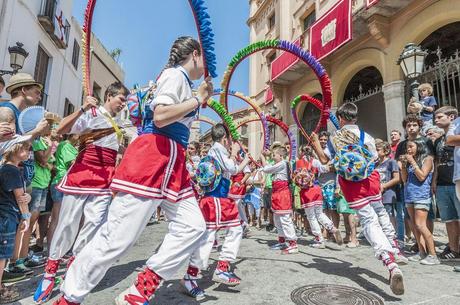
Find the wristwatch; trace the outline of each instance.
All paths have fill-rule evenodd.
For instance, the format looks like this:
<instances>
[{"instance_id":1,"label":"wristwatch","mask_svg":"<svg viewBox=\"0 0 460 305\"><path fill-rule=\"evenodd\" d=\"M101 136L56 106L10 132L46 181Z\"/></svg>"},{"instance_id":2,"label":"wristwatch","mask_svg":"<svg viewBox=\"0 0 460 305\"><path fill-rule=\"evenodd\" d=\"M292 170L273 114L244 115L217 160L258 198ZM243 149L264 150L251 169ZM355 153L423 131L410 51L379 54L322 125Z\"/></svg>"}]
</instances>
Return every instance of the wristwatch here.
<instances>
[{"instance_id":1,"label":"wristwatch","mask_svg":"<svg viewBox=\"0 0 460 305\"><path fill-rule=\"evenodd\" d=\"M23 220L27 219L30 219L31 217L31 213L24 213L22 214L21 215L21 219L25 219Z\"/></svg>"}]
</instances>

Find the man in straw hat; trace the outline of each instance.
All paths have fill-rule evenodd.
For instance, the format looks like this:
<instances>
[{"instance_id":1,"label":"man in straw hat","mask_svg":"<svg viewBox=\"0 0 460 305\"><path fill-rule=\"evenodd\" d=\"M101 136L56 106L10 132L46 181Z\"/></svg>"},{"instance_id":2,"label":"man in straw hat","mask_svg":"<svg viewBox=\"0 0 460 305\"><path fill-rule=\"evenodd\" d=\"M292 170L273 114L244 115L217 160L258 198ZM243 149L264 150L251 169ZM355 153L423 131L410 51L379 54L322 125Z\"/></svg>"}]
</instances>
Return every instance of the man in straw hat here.
<instances>
[{"instance_id":1,"label":"man in straw hat","mask_svg":"<svg viewBox=\"0 0 460 305\"><path fill-rule=\"evenodd\" d=\"M12 110L15 116L16 122L16 132L20 134L18 123L18 119L21 111L30 106L38 104L41 100L43 86L39 83L35 81L31 75L26 73L18 73L12 76L5 91L11 96L11 101L4 102L0 103L0 107L6 107ZM36 128L29 133L34 138L42 134L49 127L47 122L44 118L37 126Z\"/></svg>"}]
</instances>

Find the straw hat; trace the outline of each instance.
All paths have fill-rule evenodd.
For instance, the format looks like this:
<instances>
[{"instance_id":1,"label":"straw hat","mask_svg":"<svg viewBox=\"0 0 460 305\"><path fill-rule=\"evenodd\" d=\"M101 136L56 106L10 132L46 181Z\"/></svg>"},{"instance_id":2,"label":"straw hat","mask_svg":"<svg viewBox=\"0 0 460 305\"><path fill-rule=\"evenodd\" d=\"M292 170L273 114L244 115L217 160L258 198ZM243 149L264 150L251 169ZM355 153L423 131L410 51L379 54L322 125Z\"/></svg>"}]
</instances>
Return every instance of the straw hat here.
<instances>
[{"instance_id":1,"label":"straw hat","mask_svg":"<svg viewBox=\"0 0 460 305\"><path fill-rule=\"evenodd\" d=\"M43 87L42 84L39 83L35 81L33 77L29 74L25 73L17 73L11 77L9 82L8 85L5 90L9 94L16 89L21 87L34 85L38 86L42 91Z\"/></svg>"},{"instance_id":2,"label":"straw hat","mask_svg":"<svg viewBox=\"0 0 460 305\"><path fill-rule=\"evenodd\" d=\"M6 153L16 145L19 144L32 140L32 136L30 135L23 136L21 135L16 135L12 140L6 141L2 143L0 143L0 154L3 155Z\"/></svg>"}]
</instances>

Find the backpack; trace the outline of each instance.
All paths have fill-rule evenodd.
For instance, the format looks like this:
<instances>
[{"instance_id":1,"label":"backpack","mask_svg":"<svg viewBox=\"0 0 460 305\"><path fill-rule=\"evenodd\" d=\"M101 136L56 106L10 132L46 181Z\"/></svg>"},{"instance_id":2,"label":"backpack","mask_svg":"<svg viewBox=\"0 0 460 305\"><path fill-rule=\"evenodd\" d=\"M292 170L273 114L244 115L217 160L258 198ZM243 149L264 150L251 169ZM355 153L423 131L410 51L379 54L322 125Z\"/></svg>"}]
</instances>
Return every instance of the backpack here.
<instances>
[{"instance_id":1,"label":"backpack","mask_svg":"<svg viewBox=\"0 0 460 305\"><path fill-rule=\"evenodd\" d=\"M296 185L302 189L306 189L312 186L315 179L315 171L312 166L313 160L309 160L306 167L298 168L294 171L293 176L293 180Z\"/></svg>"},{"instance_id":2,"label":"backpack","mask_svg":"<svg viewBox=\"0 0 460 305\"><path fill-rule=\"evenodd\" d=\"M340 176L346 180L355 182L363 180L369 177L373 172L375 165L372 155L364 145L364 140L365 134L363 130L360 130L360 136L358 144L347 144L337 151L333 163L336 171Z\"/></svg>"},{"instance_id":3,"label":"backpack","mask_svg":"<svg viewBox=\"0 0 460 305\"><path fill-rule=\"evenodd\" d=\"M202 190L206 193L212 192L216 189L220 182L222 178L222 171L219 162L214 158L208 155L203 158L198 165L195 174L195 178L198 184Z\"/></svg>"}]
</instances>

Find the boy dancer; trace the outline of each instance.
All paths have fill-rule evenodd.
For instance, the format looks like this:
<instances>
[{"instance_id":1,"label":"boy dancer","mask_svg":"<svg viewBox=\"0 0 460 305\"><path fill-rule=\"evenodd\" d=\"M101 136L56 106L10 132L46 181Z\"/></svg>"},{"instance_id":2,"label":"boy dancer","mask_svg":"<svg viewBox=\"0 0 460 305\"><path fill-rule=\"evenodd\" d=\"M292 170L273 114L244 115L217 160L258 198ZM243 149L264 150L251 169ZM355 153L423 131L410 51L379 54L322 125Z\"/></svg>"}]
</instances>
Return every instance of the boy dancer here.
<instances>
[{"instance_id":1,"label":"boy dancer","mask_svg":"<svg viewBox=\"0 0 460 305\"><path fill-rule=\"evenodd\" d=\"M204 72L204 65L201 53L201 45L192 37L180 37L173 43L168 63L158 79L156 92L151 105L154 123L150 131L136 138L127 149L111 183L111 189L118 192L113 198L108 214L107 222L103 224L89 244L80 252L66 274L66 279L61 289L64 294L54 305L79 304L102 279L110 266L131 248L140 236L154 211L160 206L169 220L169 231L157 253L148 259L145 270L139 273L135 282L115 299L116 305L147 305L163 279L171 279L189 258L198 246L205 229L205 223L192 189L186 166L186 150L190 133L190 127L196 116L199 107L207 101L214 90L209 78L199 86L196 98L192 94L192 80L200 79Z\"/></svg>"},{"instance_id":2,"label":"boy dancer","mask_svg":"<svg viewBox=\"0 0 460 305\"><path fill-rule=\"evenodd\" d=\"M273 174L272 207L274 215L274 224L278 233L278 243L270 248L274 250L282 250L282 254L291 254L298 253L297 238L294 225L292 219L292 197L289 184L290 178L290 167L288 163L285 159L288 153L285 147L281 146L274 149L273 154L274 165L268 165L263 153L261 156L261 160L264 167L261 169L268 174Z\"/></svg>"},{"instance_id":3,"label":"boy dancer","mask_svg":"<svg viewBox=\"0 0 460 305\"><path fill-rule=\"evenodd\" d=\"M250 171L249 167L245 166L242 172L241 171L232 176L231 177L231 185L229 193L227 198L233 199L237 204L240 217L243 227L244 233L248 234L248 219L245 211L245 207L243 203L243 199L246 193L246 182L250 175ZM241 155L242 151L237 152L236 160L237 164L243 161Z\"/></svg>"},{"instance_id":4,"label":"boy dancer","mask_svg":"<svg viewBox=\"0 0 460 305\"><path fill-rule=\"evenodd\" d=\"M217 282L223 283L231 286L235 286L239 284L240 280L230 269L230 263L236 260L237 255L242 238L243 230L240 222L237 203L232 199L228 197L231 176L237 174L242 171L249 161L248 155L238 166L236 161L237 155L240 148L238 143L233 143L230 156L227 149L230 143L229 135L224 125L219 123L212 127L211 136L214 143L209 151L208 156L212 157L218 164L222 171L222 177L219 183L215 189L211 191L202 190L205 192L204 196L200 201L200 207L206 222L207 229L205 234L202 239L200 246L191 257L188 270L182 281L183 285L191 296L199 299L204 297L204 291L197 285L196 281L199 270L207 268L209 258L215 239L216 232L221 229L226 229L226 235L219 258L218 264L214 274Z\"/></svg>"},{"instance_id":5,"label":"boy dancer","mask_svg":"<svg viewBox=\"0 0 460 305\"><path fill-rule=\"evenodd\" d=\"M361 222L365 236L372 246L377 257L382 260L389 270L390 274L390 289L397 295L402 295L404 292L403 275L395 261L394 254L394 249L386 237L381 227L376 213L370 204L375 201L381 201L379 172L373 171L370 176L360 181L350 181L339 175L338 180L342 192L350 207L356 210ZM331 138L327 144L332 156L336 154L348 144L356 144L361 141L375 159L377 156L374 139L366 133L362 132L356 124L358 116L358 109L356 105L352 103L345 103L338 109L336 114L339 120L340 128ZM312 137L314 149L322 163L325 164L330 160L322 149L316 134L313 134Z\"/></svg>"},{"instance_id":6,"label":"boy dancer","mask_svg":"<svg viewBox=\"0 0 460 305\"><path fill-rule=\"evenodd\" d=\"M55 282L56 274L62 257L73 247L73 254L77 255L86 244L92 239L99 228L106 220L107 212L113 195L109 187L114 173L117 156L123 136L119 127L121 122L116 116L126 105L126 97L129 92L121 83L112 83L105 92L105 104L97 109L97 116L93 116L89 110L97 105L97 100L93 97L87 97L85 102L81 109L63 119L57 130L59 134L80 134L80 152L75 162L56 188L64 194L59 215L59 221L50 245L48 262L45 268L45 273L36 290L34 297L36 303L46 302L50 298ZM84 223L79 231L80 220L84 215ZM73 256L69 261L68 266L73 262Z\"/></svg>"}]
</instances>

